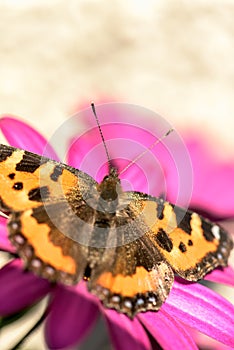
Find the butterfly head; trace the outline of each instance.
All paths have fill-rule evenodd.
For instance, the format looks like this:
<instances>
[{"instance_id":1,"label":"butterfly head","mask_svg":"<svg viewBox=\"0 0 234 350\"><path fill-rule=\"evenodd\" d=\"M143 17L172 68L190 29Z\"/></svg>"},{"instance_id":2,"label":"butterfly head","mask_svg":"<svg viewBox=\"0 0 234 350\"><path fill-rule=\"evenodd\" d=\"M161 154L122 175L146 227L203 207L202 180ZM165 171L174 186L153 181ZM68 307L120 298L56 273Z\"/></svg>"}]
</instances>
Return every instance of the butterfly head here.
<instances>
[{"instance_id":1,"label":"butterfly head","mask_svg":"<svg viewBox=\"0 0 234 350\"><path fill-rule=\"evenodd\" d=\"M112 201L116 200L118 196L122 191L119 177L118 176L117 169L113 167L112 166L108 175L104 177L102 181L98 187L98 191L99 191L102 198L107 201Z\"/></svg>"}]
</instances>

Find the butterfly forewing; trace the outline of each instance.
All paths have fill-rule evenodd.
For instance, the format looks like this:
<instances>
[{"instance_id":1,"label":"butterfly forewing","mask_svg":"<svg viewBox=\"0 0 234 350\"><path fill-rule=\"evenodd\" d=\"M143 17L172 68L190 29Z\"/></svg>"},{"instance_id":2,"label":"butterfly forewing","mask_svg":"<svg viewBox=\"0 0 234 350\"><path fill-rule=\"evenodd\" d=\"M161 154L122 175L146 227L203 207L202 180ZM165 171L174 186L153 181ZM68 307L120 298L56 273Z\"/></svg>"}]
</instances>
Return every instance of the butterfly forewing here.
<instances>
[{"instance_id":1,"label":"butterfly forewing","mask_svg":"<svg viewBox=\"0 0 234 350\"><path fill-rule=\"evenodd\" d=\"M89 176L80 171L61 163L56 162L44 157L25 151L4 145L0 145L0 175L2 187L0 185L0 205L3 210L12 211L20 211L39 206L48 201L54 201L62 199L69 194L73 188L77 188L81 191L85 191L85 187L90 186L97 183Z\"/></svg>"},{"instance_id":2,"label":"butterfly forewing","mask_svg":"<svg viewBox=\"0 0 234 350\"><path fill-rule=\"evenodd\" d=\"M158 198L150 197L146 200L145 195L142 195L142 200L145 204L145 208L142 219L147 223L150 229L146 234L157 248L174 271L187 280L196 281L204 276L204 275L218 266L227 266L227 261L234 243L223 228L217 224L213 223L194 212L184 210Z\"/></svg>"}]
</instances>

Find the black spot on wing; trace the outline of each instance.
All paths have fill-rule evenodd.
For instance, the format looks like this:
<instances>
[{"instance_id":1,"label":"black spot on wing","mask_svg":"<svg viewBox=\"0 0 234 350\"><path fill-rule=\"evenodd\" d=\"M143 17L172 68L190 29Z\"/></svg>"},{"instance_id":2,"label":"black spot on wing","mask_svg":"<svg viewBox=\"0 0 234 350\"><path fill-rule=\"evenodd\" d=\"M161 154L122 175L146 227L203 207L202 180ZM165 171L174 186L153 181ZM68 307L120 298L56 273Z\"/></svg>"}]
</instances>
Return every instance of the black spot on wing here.
<instances>
[{"instance_id":1,"label":"black spot on wing","mask_svg":"<svg viewBox=\"0 0 234 350\"><path fill-rule=\"evenodd\" d=\"M1 145L0 148L0 162L4 161L9 157L12 155L15 150L14 148L4 145Z\"/></svg>"},{"instance_id":2,"label":"black spot on wing","mask_svg":"<svg viewBox=\"0 0 234 350\"><path fill-rule=\"evenodd\" d=\"M183 253L187 251L187 249L184 243L182 242L180 242L179 247L180 251Z\"/></svg>"},{"instance_id":3,"label":"black spot on wing","mask_svg":"<svg viewBox=\"0 0 234 350\"><path fill-rule=\"evenodd\" d=\"M189 239L188 241L188 245L191 246L193 246L193 244L192 240Z\"/></svg>"},{"instance_id":4,"label":"black spot on wing","mask_svg":"<svg viewBox=\"0 0 234 350\"><path fill-rule=\"evenodd\" d=\"M10 173L8 176L9 178L13 180L15 177L15 173Z\"/></svg>"},{"instance_id":5,"label":"black spot on wing","mask_svg":"<svg viewBox=\"0 0 234 350\"><path fill-rule=\"evenodd\" d=\"M173 244L170 238L167 234L163 229L159 229L158 233L157 233L155 238L157 243L158 243L160 247L169 252L173 249Z\"/></svg>"},{"instance_id":6,"label":"black spot on wing","mask_svg":"<svg viewBox=\"0 0 234 350\"><path fill-rule=\"evenodd\" d=\"M38 169L41 165L42 164L46 163L48 160L43 158L38 155L25 151L25 152L22 159L19 163L16 164L16 170L25 172L32 173Z\"/></svg>"},{"instance_id":7,"label":"black spot on wing","mask_svg":"<svg viewBox=\"0 0 234 350\"><path fill-rule=\"evenodd\" d=\"M212 242L214 239L215 238L211 231L211 224L205 220L203 218L202 220L202 226L201 224L203 231L203 235L206 240L210 242Z\"/></svg>"},{"instance_id":8,"label":"black spot on wing","mask_svg":"<svg viewBox=\"0 0 234 350\"><path fill-rule=\"evenodd\" d=\"M179 228L186 232L187 234L191 235L191 230L192 232L191 225L191 217L192 213L191 212L187 212L183 209L180 208L176 206L173 206L174 211L176 216L177 226Z\"/></svg>"},{"instance_id":9,"label":"black spot on wing","mask_svg":"<svg viewBox=\"0 0 234 350\"><path fill-rule=\"evenodd\" d=\"M18 191L23 189L23 183L21 182L16 182L15 184L14 182L13 189L14 189Z\"/></svg>"},{"instance_id":10,"label":"black spot on wing","mask_svg":"<svg viewBox=\"0 0 234 350\"><path fill-rule=\"evenodd\" d=\"M62 166L56 165L54 168L53 172L50 176L51 180L55 181L56 182L62 173L63 171L64 170L60 167Z\"/></svg>"},{"instance_id":11,"label":"black spot on wing","mask_svg":"<svg viewBox=\"0 0 234 350\"><path fill-rule=\"evenodd\" d=\"M50 195L49 188L46 186L41 186L43 187L38 187L33 189L28 192L28 196L29 200L33 201L42 202L44 200L48 199Z\"/></svg>"}]
</instances>

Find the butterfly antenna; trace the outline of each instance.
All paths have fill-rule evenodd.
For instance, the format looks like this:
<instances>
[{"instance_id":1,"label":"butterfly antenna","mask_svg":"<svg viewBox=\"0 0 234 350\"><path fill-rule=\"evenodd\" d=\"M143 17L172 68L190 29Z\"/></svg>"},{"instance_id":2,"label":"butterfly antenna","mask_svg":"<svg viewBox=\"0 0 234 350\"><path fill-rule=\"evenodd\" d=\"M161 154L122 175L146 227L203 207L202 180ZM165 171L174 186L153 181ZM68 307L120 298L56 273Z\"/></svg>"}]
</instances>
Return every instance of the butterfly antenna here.
<instances>
[{"instance_id":1,"label":"butterfly antenna","mask_svg":"<svg viewBox=\"0 0 234 350\"><path fill-rule=\"evenodd\" d=\"M100 125L99 120L97 116L95 107L94 102L91 102L91 106L93 113L95 117L95 118L99 131L104 147L106 154L108 162L108 167L109 173L110 175L112 167L111 164L110 155L109 155L105 140L103 135L102 130Z\"/></svg>"},{"instance_id":2,"label":"butterfly antenna","mask_svg":"<svg viewBox=\"0 0 234 350\"><path fill-rule=\"evenodd\" d=\"M123 173L130 167L146 154L148 152L152 149L165 138L172 132L175 130L172 128L171 128L160 138L156 140L144 151L140 154L127 165L119 174L120 176Z\"/></svg>"}]
</instances>

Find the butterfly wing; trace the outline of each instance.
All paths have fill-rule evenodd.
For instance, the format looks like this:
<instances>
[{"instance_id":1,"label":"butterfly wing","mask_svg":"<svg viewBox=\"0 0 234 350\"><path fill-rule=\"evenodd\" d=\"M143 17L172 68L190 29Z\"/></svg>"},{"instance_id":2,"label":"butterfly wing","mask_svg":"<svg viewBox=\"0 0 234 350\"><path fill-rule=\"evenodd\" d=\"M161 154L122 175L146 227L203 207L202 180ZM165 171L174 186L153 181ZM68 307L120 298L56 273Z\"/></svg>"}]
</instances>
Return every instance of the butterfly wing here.
<instances>
[{"instance_id":1,"label":"butterfly wing","mask_svg":"<svg viewBox=\"0 0 234 350\"><path fill-rule=\"evenodd\" d=\"M108 258L104 262L93 269L88 286L89 290L100 298L105 306L126 314L131 318L138 312L150 310L158 310L166 299L171 289L174 278L174 274L171 268L163 258L157 249L150 244L150 240L145 236L128 244L114 248L108 248ZM106 256L104 251L101 256Z\"/></svg>"},{"instance_id":2,"label":"butterfly wing","mask_svg":"<svg viewBox=\"0 0 234 350\"><path fill-rule=\"evenodd\" d=\"M179 276L191 281L196 281L201 278L210 271L219 266L226 266L230 252L233 247L233 243L227 232L220 226L202 217L195 212L187 211L171 204L161 199L134 193L131 195L141 202L142 207L141 218L150 229L146 234L149 238L151 242L159 251L165 260Z\"/></svg>"},{"instance_id":3,"label":"butterfly wing","mask_svg":"<svg viewBox=\"0 0 234 350\"><path fill-rule=\"evenodd\" d=\"M41 276L53 281L59 281L70 284L76 282L82 277L86 263L85 249L79 244L78 235L82 234L87 222L92 222L93 212L91 208L90 211L84 199L89 197L90 190L96 186L96 182L88 175L64 164L56 162L41 156L5 145L0 145L0 201L1 209L10 213L8 226L10 239L17 248L17 252L24 259L26 267ZM79 212L79 223L76 216L75 212Z\"/></svg>"},{"instance_id":4,"label":"butterfly wing","mask_svg":"<svg viewBox=\"0 0 234 350\"><path fill-rule=\"evenodd\" d=\"M75 188L84 195L88 192L90 187L95 186L96 182L88 175L78 170L61 163L56 162L36 154L4 145L0 145L0 209L7 211L20 211L40 206L43 202L54 201L69 196L69 193Z\"/></svg>"},{"instance_id":5,"label":"butterfly wing","mask_svg":"<svg viewBox=\"0 0 234 350\"><path fill-rule=\"evenodd\" d=\"M117 212L111 228L107 225L107 242L111 241L111 236L115 238L116 247L108 247L101 252L101 257L97 251L90 251L89 257L98 256L97 261L102 263L94 267L90 277L89 286L90 291L98 296L106 306L127 314L130 318L140 311L158 310L169 294L174 278L174 271L187 280L196 281L218 266L226 266L228 257L233 246L232 242L226 231L219 226L190 211L186 211L160 199L136 192L127 192L128 200L124 199L125 207Z\"/></svg>"},{"instance_id":6,"label":"butterfly wing","mask_svg":"<svg viewBox=\"0 0 234 350\"><path fill-rule=\"evenodd\" d=\"M72 210L68 210L67 203L61 201L50 204L30 209L20 212L13 212L10 217L8 224L9 234L9 238L16 247L19 255L25 262L25 267L40 276L46 278L52 282L61 282L67 284L76 284L83 276L86 265L86 251L84 247L72 239L64 233L70 228L72 230L82 230L82 228L75 226L74 220L75 216ZM56 224L59 222L63 223L63 227Z\"/></svg>"}]
</instances>

